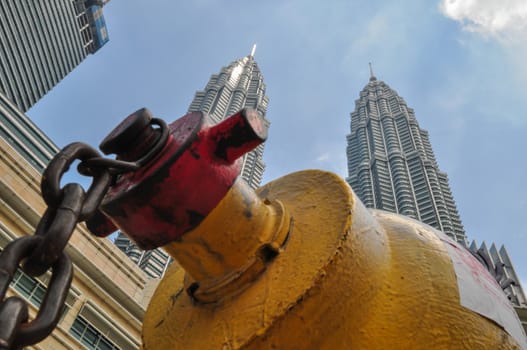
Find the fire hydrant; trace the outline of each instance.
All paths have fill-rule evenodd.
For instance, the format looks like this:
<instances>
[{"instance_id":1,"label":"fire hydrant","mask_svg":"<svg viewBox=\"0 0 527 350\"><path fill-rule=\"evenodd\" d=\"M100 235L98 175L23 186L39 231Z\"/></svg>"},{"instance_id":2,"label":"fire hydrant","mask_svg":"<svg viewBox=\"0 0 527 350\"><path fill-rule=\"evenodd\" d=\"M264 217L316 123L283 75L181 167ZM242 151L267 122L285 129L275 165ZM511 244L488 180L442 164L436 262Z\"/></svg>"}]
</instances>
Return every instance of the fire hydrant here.
<instances>
[{"instance_id":1,"label":"fire hydrant","mask_svg":"<svg viewBox=\"0 0 527 350\"><path fill-rule=\"evenodd\" d=\"M406 217L365 208L344 180L332 173L310 170L287 175L254 191L238 177L241 157L266 139L266 127L256 112L245 110L217 125L211 125L204 113L191 113L169 125L169 137L162 149L138 171L121 176L110 189L101 207L104 218L90 223L89 228L99 235L106 235L116 228L127 234L144 250L162 246L176 260L158 286L145 315L143 330L143 349L527 349L525 334L515 312L501 289L490 275L470 253L439 231ZM149 124L149 112L142 110L130 116L104 140L101 148L108 153L117 153L118 159L133 160L148 152L160 132Z\"/></svg>"}]
</instances>

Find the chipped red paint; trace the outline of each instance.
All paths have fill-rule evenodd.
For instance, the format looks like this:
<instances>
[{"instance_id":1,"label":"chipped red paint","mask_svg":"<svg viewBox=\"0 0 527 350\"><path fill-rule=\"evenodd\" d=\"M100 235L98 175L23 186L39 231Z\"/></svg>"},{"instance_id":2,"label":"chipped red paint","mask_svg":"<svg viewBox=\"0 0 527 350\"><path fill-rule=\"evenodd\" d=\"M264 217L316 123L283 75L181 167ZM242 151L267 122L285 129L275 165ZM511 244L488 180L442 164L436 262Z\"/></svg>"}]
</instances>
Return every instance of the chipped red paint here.
<instances>
[{"instance_id":1,"label":"chipped red paint","mask_svg":"<svg viewBox=\"0 0 527 350\"><path fill-rule=\"evenodd\" d=\"M197 226L219 202L225 195L240 173L241 163L240 157L262 143L267 137L266 127L256 111L244 110L214 126L211 125L206 114L199 112L190 113L169 125L170 135L166 145L156 157L136 172L125 174L110 188L100 208L104 214L116 227L132 239L143 249L152 249L166 244L177 239L186 232ZM98 235L106 235L112 232L94 232Z\"/></svg>"}]
</instances>

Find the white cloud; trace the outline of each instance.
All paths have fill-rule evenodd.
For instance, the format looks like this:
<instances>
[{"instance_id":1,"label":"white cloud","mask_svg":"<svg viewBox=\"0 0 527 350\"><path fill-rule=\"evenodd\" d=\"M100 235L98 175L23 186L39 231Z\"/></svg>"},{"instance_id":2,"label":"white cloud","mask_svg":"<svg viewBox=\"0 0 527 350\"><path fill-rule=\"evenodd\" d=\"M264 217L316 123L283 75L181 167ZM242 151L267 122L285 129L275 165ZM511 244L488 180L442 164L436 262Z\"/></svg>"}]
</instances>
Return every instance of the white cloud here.
<instances>
[{"instance_id":1,"label":"white cloud","mask_svg":"<svg viewBox=\"0 0 527 350\"><path fill-rule=\"evenodd\" d=\"M328 161L330 156L329 152L325 152L327 153L324 153L318 156L316 159L317 162L321 162Z\"/></svg>"},{"instance_id":2,"label":"white cloud","mask_svg":"<svg viewBox=\"0 0 527 350\"><path fill-rule=\"evenodd\" d=\"M527 33L527 1L523 0L441 0L440 8L444 15L462 23L465 30L493 36L503 39L514 39L519 38L519 35Z\"/></svg>"}]
</instances>

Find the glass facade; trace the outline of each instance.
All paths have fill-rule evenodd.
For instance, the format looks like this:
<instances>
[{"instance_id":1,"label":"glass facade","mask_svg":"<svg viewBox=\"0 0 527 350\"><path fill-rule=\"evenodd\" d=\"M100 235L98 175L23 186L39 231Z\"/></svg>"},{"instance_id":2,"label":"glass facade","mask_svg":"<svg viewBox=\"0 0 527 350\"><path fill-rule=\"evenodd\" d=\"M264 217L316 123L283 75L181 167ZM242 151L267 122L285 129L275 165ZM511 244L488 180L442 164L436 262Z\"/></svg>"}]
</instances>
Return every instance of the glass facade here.
<instances>
[{"instance_id":1,"label":"glass facade","mask_svg":"<svg viewBox=\"0 0 527 350\"><path fill-rule=\"evenodd\" d=\"M10 101L0 92L0 136L35 168L37 171L42 172L47 164L58 151L58 147L24 114Z\"/></svg>"},{"instance_id":2,"label":"glass facade","mask_svg":"<svg viewBox=\"0 0 527 350\"><path fill-rule=\"evenodd\" d=\"M20 110L25 112L32 106L86 58L88 54L95 52L108 41L108 37L100 4L96 1L70 0L34 0L30 1L2 0L0 4L0 92L7 96Z\"/></svg>"}]
</instances>

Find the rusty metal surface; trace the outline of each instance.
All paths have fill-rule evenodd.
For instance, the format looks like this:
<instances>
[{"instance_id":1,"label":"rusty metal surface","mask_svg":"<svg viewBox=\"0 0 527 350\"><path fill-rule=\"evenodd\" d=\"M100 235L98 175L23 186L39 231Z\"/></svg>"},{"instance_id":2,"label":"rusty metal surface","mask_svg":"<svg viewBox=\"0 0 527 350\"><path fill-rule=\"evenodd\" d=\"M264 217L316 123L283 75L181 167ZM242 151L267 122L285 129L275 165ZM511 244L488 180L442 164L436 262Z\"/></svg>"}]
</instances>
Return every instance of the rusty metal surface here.
<instances>
[{"instance_id":1,"label":"rusty metal surface","mask_svg":"<svg viewBox=\"0 0 527 350\"><path fill-rule=\"evenodd\" d=\"M212 127L205 113L193 112L177 120L169 125L170 135L164 149L147 164L138 170L119 177L109 190L101 206L101 211L110 219L106 221L99 216L99 225L105 225L110 221L121 231L128 235L141 249L153 249L178 239L186 232L197 226L220 201L231 187L238 176L241 166L239 157L264 141L267 134L263 120L256 111L244 110ZM118 131L111 133L113 139L124 133L121 125Z\"/></svg>"},{"instance_id":2,"label":"rusty metal surface","mask_svg":"<svg viewBox=\"0 0 527 350\"><path fill-rule=\"evenodd\" d=\"M134 172L139 170L157 156L166 145L169 138L169 129L166 123L162 120L157 118L152 118L151 112L144 108L133 113L122 122L101 142L100 147L105 154L117 153L117 159L113 159L97 157L86 160L79 165L79 173L87 175L93 175L93 169L104 169L111 174L123 174L129 172ZM86 222L88 229L95 235L99 237L104 237L117 230L117 228L112 221L97 208L95 212ZM157 126L156 130L151 126Z\"/></svg>"},{"instance_id":3,"label":"rusty metal surface","mask_svg":"<svg viewBox=\"0 0 527 350\"><path fill-rule=\"evenodd\" d=\"M285 247L293 222L292 217L280 201L272 201L259 198L244 180L239 178L222 200L197 228L182 236L180 240L167 244L164 248L188 274L186 285L187 293L198 303L213 303L235 296L256 280L279 255ZM220 227L229 227L220 231Z\"/></svg>"}]
</instances>

